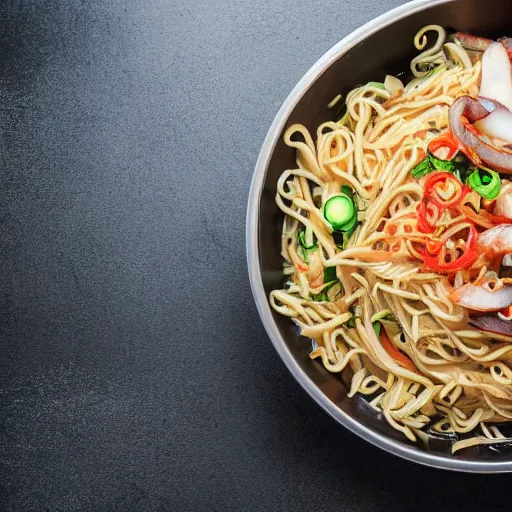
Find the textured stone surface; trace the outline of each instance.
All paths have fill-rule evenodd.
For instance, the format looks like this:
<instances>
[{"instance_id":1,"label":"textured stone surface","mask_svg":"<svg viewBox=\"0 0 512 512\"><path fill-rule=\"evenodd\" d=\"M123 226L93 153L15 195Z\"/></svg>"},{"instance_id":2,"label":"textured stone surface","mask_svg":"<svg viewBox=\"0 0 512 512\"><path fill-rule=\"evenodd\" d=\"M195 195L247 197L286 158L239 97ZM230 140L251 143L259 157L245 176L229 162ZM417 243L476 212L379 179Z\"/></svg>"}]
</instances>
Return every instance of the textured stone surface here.
<instances>
[{"instance_id":1,"label":"textured stone surface","mask_svg":"<svg viewBox=\"0 0 512 512\"><path fill-rule=\"evenodd\" d=\"M499 509L508 477L461 476L428 470L396 459L354 437L327 417L292 380L266 337L253 304L246 273L244 231L246 201L253 168L260 145L278 107L304 72L336 41L371 18L404 2L400 0L260 0L211 0L5 1L0 5L0 244L0 511L272 511L303 510L374 511Z\"/></svg>"}]
</instances>

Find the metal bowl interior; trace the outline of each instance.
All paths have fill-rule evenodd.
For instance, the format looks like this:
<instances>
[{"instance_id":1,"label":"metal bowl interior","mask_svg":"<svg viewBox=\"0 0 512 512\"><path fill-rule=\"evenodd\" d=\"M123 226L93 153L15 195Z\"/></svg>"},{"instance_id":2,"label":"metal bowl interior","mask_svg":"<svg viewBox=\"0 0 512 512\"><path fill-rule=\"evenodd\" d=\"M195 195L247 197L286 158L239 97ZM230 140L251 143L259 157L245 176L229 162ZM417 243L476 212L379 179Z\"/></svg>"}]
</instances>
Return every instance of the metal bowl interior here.
<instances>
[{"instance_id":1,"label":"metal bowl interior","mask_svg":"<svg viewBox=\"0 0 512 512\"><path fill-rule=\"evenodd\" d=\"M267 303L270 291L282 285L282 262L280 254L280 233L283 217L274 200L277 180L283 170L294 167L295 152L283 143L282 136L287 127L298 122L306 125L314 134L319 124L333 117L327 105L334 96L357 85L372 80L382 80L386 74L407 70L411 58L415 55L412 41L416 32L425 25L436 24L490 37L509 35L512 31L512 12L510 0L494 0L488 3L477 0L419 0L400 7L372 21L337 44L319 60L303 78L285 101L267 135L255 170L249 200L247 220L247 251L250 280L258 310L267 331L278 352L293 375L313 398L334 418L352 431L381 448L397 455L422 464L457 471L495 473L512 471L512 452L479 448L469 449L452 456L447 442L426 447L409 442L371 409L361 397L347 398L347 388L339 377L331 374L309 359L310 342L297 335L295 326L290 320L275 313Z\"/></svg>"}]
</instances>

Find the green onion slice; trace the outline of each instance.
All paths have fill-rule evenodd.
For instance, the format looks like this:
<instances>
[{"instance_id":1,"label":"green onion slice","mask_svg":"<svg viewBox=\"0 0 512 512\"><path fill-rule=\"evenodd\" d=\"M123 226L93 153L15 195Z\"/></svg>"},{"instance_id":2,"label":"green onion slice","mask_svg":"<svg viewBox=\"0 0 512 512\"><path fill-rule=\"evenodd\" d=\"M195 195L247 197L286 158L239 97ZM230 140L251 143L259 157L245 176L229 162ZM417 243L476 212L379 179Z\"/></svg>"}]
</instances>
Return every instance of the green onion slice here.
<instances>
[{"instance_id":1,"label":"green onion slice","mask_svg":"<svg viewBox=\"0 0 512 512\"><path fill-rule=\"evenodd\" d=\"M471 173L467 180L467 185L478 193L484 198L490 200L494 200L499 196L501 189L501 180L499 175L497 172L487 169L477 169L472 173Z\"/></svg>"},{"instance_id":2,"label":"green onion slice","mask_svg":"<svg viewBox=\"0 0 512 512\"><path fill-rule=\"evenodd\" d=\"M325 267L324 270L324 283L326 284L337 280L336 266L332 267Z\"/></svg>"},{"instance_id":3,"label":"green onion slice","mask_svg":"<svg viewBox=\"0 0 512 512\"><path fill-rule=\"evenodd\" d=\"M369 82L365 85L369 87L373 87L381 89L386 90L384 83L374 82Z\"/></svg>"},{"instance_id":4,"label":"green onion slice","mask_svg":"<svg viewBox=\"0 0 512 512\"><path fill-rule=\"evenodd\" d=\"M313 232L312 228L308 226L304 231L298 231L298 239L301 246L306 250L310 250L317 249L318 245L316 237Z\"/></svg>"}]
</instances>

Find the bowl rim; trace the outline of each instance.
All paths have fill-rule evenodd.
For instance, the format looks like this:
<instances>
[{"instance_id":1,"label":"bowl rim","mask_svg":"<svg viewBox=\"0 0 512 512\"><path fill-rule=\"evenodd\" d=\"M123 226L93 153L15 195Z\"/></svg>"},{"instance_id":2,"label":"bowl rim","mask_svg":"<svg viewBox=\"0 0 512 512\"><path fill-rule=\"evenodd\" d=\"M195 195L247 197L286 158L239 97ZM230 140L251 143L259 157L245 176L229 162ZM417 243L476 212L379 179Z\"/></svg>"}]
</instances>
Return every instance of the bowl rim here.
<instances>
[{"instance_id":1,"label":"bowl rim","mask_svg":"<svg viewBox=\"0 0 512 512\"><path fill-rule=\"evenodd\" d=\"M340 57L378 31L402 19L431 7L450 3L457 0L415 0L389 11L370 21L354 31L337 43L320 58L300 80L286 99L277 113L265 138L256 164L249 193L246 222L246 241L247 261L251 288L260 317L268 335L279 355L293 376L310 396L333 418L349 430L370 443L396 456L430 467L461 472L478 473L504 473L512 471L512 461L508 462L474 461L433 454L390 438L363 425L348 415L324 395L300 367L287 347L274 319L264 289L259 254L258 226L261 195L269 163L278 140L291 113L306 92L323 73Z\"/></svg>"}]
</instances>

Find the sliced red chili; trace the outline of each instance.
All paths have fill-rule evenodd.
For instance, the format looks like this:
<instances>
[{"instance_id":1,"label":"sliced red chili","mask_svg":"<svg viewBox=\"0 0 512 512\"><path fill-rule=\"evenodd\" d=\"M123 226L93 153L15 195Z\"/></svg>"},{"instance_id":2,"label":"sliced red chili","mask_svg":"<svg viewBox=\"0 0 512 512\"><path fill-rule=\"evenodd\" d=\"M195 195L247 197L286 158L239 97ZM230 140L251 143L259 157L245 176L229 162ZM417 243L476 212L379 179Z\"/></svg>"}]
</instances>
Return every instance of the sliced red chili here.
<instances>
[{"instance_id":1,"label":"sliced red chili","mask_svg":"<svg viewBox=\"0 0 512 512\"><path fill-rule=\"evenodd\" d=\"M411 359L403 353L391 342L384 329L382 329L380 333L380 341L382 346L389 356L402 366L411 371L415 372L417 371L415 366Z\"/></svg>"},{"instance_id":2,"label":"sliced red chili","mask_svg":"<svg viewBox=\"0 0 512 512\"><path fill-rule=\"evenodd\" d=\"M432 233L436 230L437 224L443 214L444 210L439 208L437 205L427 200L423 200L420 204L417 209L418 222L417 223L417 228L420 232L425 233Z\"/></svg>"},{"instance_id":3,"label":"sliced red chili","mask_svg":"<svg viewBox=\"0 0 512 512\"><path fill-rule=\"evenodd\" d=\"M429 199L435 204L441 208L450 208L458 206L464 198L470 191L469 187L463 184L451 173L441 171L430 174L425 183L424 190L425 190L424 199Z\"/></svg>"},{"instance_id":4,"label":"sliced red chili","mask_svg":"<svg viewBox=\"0 0 512 512\"><path fill-rule=\"evenodd\" d=\"M446 261L446 255L443 247L437 255L433 256L425 249L422 254L422 258L425 265L431 269L439 273L450 273L470 268L479 256L479 254L476 248L478 233L474 225L471 224L465 247L461 256L450 261Z\"/></svg>"},{"instance_id":5,"label":"sliced red chili","mask_svg":"<svg viewBox=\"0 0 512 512\"><path fill-rule=\"evenodd\" d=\"M442 241L436 241L430 240L426 242L425 246L427 251L432 255L438 255L440 252L443 246L444 245Z\"/></svg>"},{"instance_id":6,"label":"sliced red chili","mask_svg":"<svg viewBox=\"0 0 512 512\"><path fill-rule=\"evenodd\" d=\"M509 218L501 215L491 215L490 217L492 222L497 225L502 224L510 224L512 223L512 219Z\"/></svg>"},{"instance_id":7,"label":"sliced red chili","mask_svg":"<svg viewBox=\"0 0 512 512\"><path fill-rule=\"evenodd\" d=\"M437 138L432 140L429 144L429 148L430 152L437 156L437 151L443 148L449 149L449 155L443 160L452 160L461 149L461 145L458 140L456 140L451 132L447 132L447 133Z\"/></svg>"}]
</instances>

